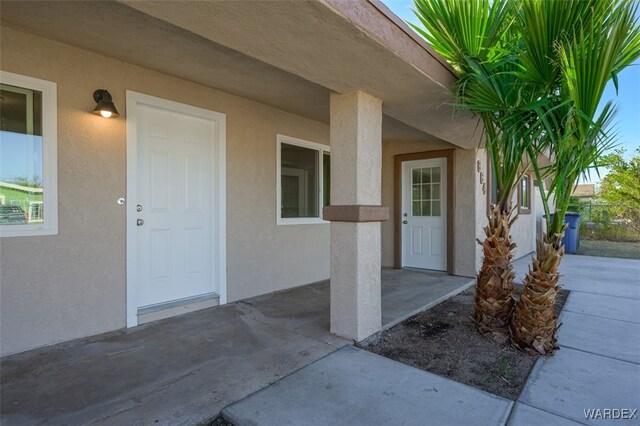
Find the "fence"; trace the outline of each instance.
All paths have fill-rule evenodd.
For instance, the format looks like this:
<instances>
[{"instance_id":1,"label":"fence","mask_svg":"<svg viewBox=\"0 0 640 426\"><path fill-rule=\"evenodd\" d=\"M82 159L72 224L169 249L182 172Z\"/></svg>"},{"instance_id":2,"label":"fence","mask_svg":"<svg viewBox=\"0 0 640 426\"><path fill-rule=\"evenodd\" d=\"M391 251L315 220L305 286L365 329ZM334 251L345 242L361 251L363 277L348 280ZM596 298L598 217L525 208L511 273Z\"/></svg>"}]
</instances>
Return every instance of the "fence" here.
<instances>
[{"instance_id":1,"label":"fence","mask_svg":"<svg viewBox=\"0 0 640 426\"><path fill-rule=\"evenodd\" d=\"M627 205L615 204L602 204L590 201L578 201L572 203L569 207L569 211L577 212L581 214L580 234L580 239L636 242L640 242L640 210L631 208Z\"/></svg>"},{"instance_id":2,"label":"fence","mask_svg":"<svg viewBox=\"0 0 640 426\"><path fill-rule=\"evenodd\" d=\"M589 201L586 201L575 204L569 205L569 211L576 212L581 214L581 222L590 222L602 224L607 224L614 223L620 219L615 211L623 205L615 204L600 204Z\"/></svg>"}]
</instances>

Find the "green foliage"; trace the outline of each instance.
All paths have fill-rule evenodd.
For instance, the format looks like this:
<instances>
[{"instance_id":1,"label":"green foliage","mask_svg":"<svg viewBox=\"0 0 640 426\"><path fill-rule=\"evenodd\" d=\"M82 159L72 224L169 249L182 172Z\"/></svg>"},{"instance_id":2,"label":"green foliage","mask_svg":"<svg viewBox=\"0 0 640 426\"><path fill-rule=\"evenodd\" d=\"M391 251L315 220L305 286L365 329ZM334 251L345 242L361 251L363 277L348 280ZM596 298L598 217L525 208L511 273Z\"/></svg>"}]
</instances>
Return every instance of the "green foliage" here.
<instances>
[{"instance_id":1,"label":"green foliage","mask_svg":"<svg viewBox=\"0 0 640 426\"><path fill-rule=\"evenodd\" d=\"M509 0L478 0L470 1L448 0L414 0L415 13L423 26L413 26L416 31L423 35L436 51L448 60L457 72L459 80L454 90L459 106L479 116L482 123L485 137L485 146L494 171L498 197L498 204L503 212L509 212L512 195L521 177L528 144L532 142L531 131L526 127L527 121L522 118L531 113L519 107L532 102L531 95L520 82L516 73L515 55L518 38L513 24L514 20Z\"/></svg>"},{"instance_id":2,"label":"green foliage","mask_svg":"<svg viewBox=\"0 0 640 426\"><path fill-rule=\"evenodd\" d=\"M569 211L580 213L584 213L586 209L587 211L588 202L581 200L579 197L571 196L569 202Z\"/></svg>"},{"instance_id":3,"label":"green foliage","mask_svg":"<svg viewBox=\"0 0 640 426\"><path fill-rule=\"evenodd\" d=\"M638 148L634 156L628 161L625 158L625 150L619 150L606 156L603 161L611 170L601 181L598 195L598 199L612 205L611 212L616 218L621 220L629 227L633 229L636 233L640 234L640 148Z\"/></svg>"},{"instance_id":4,"label":"green foliage","mask_svg":"<svg viewBox=\"0 0 640 426\"><path fill-rule=\"evenodd\" d=\"M16 178L11 182L25 187L36 188L42 188L42 183L41 179L37 176L32 177L34 178L20 177Z\"/></svg>"},{"instance_id":5,"label":"green foliage","mask_svg":"<svg viewBox=\"0 0 640 426\"><path fill-rule=\"evenodd\" d=\"M589 207L589 221L600 226L606 227L611 225L611 221L615 218L611 211L611 206L607 205L603 205L598 203L592 203Z\"/></svg>"},{"instance_id":6,"label":"green foliage","mask_svg":"<svg viewBox=\"0 0 640 426\"><path fill-rule=\"evenodd\" d=\"M495 370L499 377L501 377L507 381L511 380L514 376L515 372L514 368L510 365L508 357L501 357L498 361Z\"/></svg>"},{"instance_id":7,"label":"green foliage","mask_svg":"<svg viewBox=\"0 0 640 426\"><path fill-rule=\"evenodd\" d=\"M609 222L605 223L596 223L589 226L583 221L580 226L580 240L597 241L626 242L640 242L640 232L629 227L622 223L613 223Z\"/></svg>"},{"instance_id":8,"label":"green foliage","mask_svg":"<svg viewBox=\"0 0 640 426\"><path fill-rule=\"evenodd\" d=\"M516 8L516 24L522 39L518 75L541 98L535 109L537 115L530 123L530 129L537 129L536 145L530 148L531 158L537 158L540 153L548 154L551 165L542 167L534 160L533 165L538 181L546 177L550 184L548 190L541 190L547 221L547 233L551 243L557 243L557 236L563 228L564 218L571 202L571 194L580 177L587 175L591 167L597 168L604 153L615 145L616 135L612 130L612 121L616 109L610 102L598 113L598 108L607 82L612 79L617 82L616 75L640 56L640 28L633 18L638 5L621 0L564 1L554 0L521 0L513 2ZM555 199L555 205L551 205L551 199ZM554 217L550 219L553 207Z\"/></svg>"},{"instance_id":9,"label":"green foliage","mask_svg":"<svg viewBox=\"0 0 640 426\"><path fill-rule=\"evenodd\" d=\"M487 0L470 1L448 0L414 0L415 14L421 23L422 27L410 24L417 32L424 36L431 46L449 62L461 75L465 74L474 61L495 62L504 55L501 46L511 38L510 27L513 20L509 15L508 4L506 0L498 0L491 2Z\"/></svg>"},{"instance_id":10,"label":"green foliage","mask_svg":"<svg viewBox=\"0 0 640 426\"><path fill-rule=\"evenodd\" d=\"M415 12L423 27L413 26L457 70L459 78L455 91L459 105L478 115L484 126L486 148L496 175L500 208L506 212L523 165L531 161L537 180L550 182L548 189L541 188L549 241L557 244L557 235L562 231L572 192L580 177L589 175L591 167L597 170L604 153L615 145L616 135L612 128L615 106L610 102L598 110L607 81L613 80L617 87L617 73L640 57L640 27L634 18L639 4L626 0L414 0ZM541 154L549 157L550 165L542 167L537 160Z\"/></svg>"},{"instance_id":11,"label":"green foliage","mask_svg":"<svg viewBox=\"0 0 640 426\"><path fill-rule=\"evenodd\" d=\"M11 204L18 205L23 208L24 211L28 211L28 207L30 202L35 202L42 201L43 197L42 193L29 193L29 192L12 189L13 188L0 187L0 198L4 198L5 204Z\"/></svg>"}]
</instances>

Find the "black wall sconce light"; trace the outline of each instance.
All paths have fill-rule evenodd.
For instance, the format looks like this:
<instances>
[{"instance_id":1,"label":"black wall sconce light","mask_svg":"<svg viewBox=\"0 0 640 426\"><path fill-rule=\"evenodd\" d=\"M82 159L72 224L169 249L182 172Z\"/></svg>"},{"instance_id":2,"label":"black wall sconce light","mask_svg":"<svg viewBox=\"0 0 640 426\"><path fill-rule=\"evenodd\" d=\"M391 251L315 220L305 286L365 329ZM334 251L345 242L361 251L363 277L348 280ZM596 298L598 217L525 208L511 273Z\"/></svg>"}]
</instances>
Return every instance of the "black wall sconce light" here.
<instances>
[{"instance_id":1,"label":"black wall sconce light","mask_svg":"<svg viewBox=\"0 0 640 426\"><path fill-rule=\"evenodd\" d=\"M102 89L98 89L93 93L93 97L97 104L92 113L100 115L105 118L118 117L119 115L118 111L113 103L111 94L106 90Z\"/></svg>"}]
</instances>

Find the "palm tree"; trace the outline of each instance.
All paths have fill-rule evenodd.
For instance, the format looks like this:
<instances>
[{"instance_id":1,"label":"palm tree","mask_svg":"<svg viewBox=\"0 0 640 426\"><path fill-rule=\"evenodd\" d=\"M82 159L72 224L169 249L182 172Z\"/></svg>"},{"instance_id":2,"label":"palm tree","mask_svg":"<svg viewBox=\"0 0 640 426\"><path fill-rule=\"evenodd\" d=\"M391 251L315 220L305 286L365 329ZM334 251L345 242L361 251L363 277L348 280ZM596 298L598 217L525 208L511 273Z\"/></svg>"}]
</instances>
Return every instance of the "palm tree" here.
<instances>
[{"instance_id":1,"label":"palm tree","mask_svg":"<svg viewBox=\"0 0 640 426\"><path fill-rule=\"evenodd\" d=\"M515 74L526 84L536 88L541 99L535 120L528 124L531 129L537 128L536 144L527 148L539 183L546 179L550 182L548 192L540 185L547 226L546 236L537 242L537 251L531 268L526 276L524 293L516 304L511 325L512 338L519 347L545 354L557 348L556 337L557 321L553 309L560 276L558 270L564 254L562 239L565 229L564 220L569 204L569 198L579 178L587 173L590 167L597 166L602 154L613 146L616 138L610 127L615 113L614 105L610 101L599 111L599 105L607 82L612 79L617 86L617 74L640 56L640 28L634 18L638 4L622 0L593 0L588 2L580 0L520 0L515 14L517 27L521 33L520 70ZM535 160L539 153L547 153L552 163L542 168Z\"/></svg>"},{"instance_id":2,"label":"palm tree","mask_svg":"<svg viewBox=\"0 0 640 426\"><path fill-rule=\"evenodd\" d=\"M470 111L479 117L483 125L485 147L490 160L497 189L497 203L491 207L485 232L486 238L480 242L483 252L483 262L477 278L475 316L480 331L506 331L513 307L513 280L515 276L512 265L513 251L516 246L510 235L510 228L515 219L511 202L516 184L520 180L531 131L523 127L522 110L517 107L531 99L523 95L525 88L517 82L515 58L513 54L517 40L513 24L514 20L507 0L414 0L415 12L423 27L413 25L414 29L425 37L434 49L448 61L456 71L459 79L454 91L459 106Z\"/></svg>"}]
</instances>

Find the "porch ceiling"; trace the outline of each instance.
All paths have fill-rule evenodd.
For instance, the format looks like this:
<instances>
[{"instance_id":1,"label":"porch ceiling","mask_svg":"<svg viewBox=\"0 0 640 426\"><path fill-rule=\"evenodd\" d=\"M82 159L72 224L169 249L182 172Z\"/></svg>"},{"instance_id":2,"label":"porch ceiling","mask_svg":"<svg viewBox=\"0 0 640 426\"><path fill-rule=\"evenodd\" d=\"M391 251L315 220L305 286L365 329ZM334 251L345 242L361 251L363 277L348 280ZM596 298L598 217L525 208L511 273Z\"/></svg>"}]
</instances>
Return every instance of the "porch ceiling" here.
<instances>
[{"instance_id":1,"label":"porch ceiling","mask_svg":"<svg viewBox=\"0 0 640 426\"><path fill-rule=\"evenodd\" d=\"M383 100L383 139L388 140L417 140L436 137L464 148L477 147L478 137L475 120L453 112L445 87L454 82L453 73L439 58L389 17L383 5L363 0L347 2L338 0L292 1L204 1L184 3L179 1L23 2L3 1L0 6L3 24L159 71L213 87L323 122L329 122L329 93L363 90Z\"/></svg>"}]
</instances>

